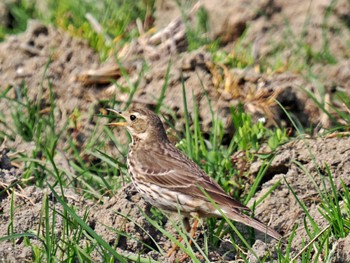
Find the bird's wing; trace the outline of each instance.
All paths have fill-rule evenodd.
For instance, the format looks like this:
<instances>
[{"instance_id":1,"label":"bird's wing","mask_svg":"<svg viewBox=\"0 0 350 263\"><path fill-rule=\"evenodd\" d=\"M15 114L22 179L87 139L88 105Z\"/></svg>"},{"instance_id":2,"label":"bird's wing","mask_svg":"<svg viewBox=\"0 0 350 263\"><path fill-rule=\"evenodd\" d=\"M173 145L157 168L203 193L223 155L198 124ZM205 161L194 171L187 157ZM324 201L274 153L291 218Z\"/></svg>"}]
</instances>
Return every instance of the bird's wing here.
<instances>
[{"instance_id":1,"label":"bird's wing","mask_svg":"<svg viewBox=\"0 0 350 263\"><path fill-rule=\"evenodd\" d=\"M196 163L186 157L183 153L169 143L165 149L159 148L155 149L150 147L142 153L134 152L133 156L136 166L144 167L137 172L142 172L149 182L164 188L195 197L204 200L208 201L208 199L201 188L219 205L223 205L242 210L250 210L246 206L235 200L226 194L222 188L209 176L204 171L200 169Z\"/></svg>"}]
</instances>

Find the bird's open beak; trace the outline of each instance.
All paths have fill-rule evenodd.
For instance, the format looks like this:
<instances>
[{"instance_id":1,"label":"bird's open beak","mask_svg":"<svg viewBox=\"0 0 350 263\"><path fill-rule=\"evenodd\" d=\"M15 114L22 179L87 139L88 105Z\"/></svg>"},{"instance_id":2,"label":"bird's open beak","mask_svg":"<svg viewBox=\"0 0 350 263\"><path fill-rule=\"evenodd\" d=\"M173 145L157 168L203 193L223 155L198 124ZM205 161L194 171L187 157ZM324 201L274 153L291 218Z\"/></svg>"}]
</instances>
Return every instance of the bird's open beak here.
<instances>
[{"instance_id":1,"label":"bird's open beak","mask_svg":"<svg viewBox=\"0 0 350 263\"><path fill-rule=\"evenodd\" d=\"M127 126L127 122L114 122L116 123L111 123L105 125L111 127L120 126ZM124 118L125 118L122 113L117 111L113 109L107 108L106 110L110 111L117 114L118 115Z\"/></svg>"}]
</instances>

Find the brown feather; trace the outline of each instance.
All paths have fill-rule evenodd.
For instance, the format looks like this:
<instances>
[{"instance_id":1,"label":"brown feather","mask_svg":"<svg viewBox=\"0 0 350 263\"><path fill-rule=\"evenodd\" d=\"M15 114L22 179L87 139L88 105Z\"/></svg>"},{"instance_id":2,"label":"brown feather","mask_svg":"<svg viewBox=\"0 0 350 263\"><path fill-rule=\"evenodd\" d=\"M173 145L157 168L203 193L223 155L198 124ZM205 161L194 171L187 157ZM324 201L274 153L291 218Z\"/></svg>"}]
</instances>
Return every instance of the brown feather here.
<instances>
[{"instance_id":1,"label":"brown feather","mask_svg":"<svg viewBox=\"0 0 350 263\"><path fill-rule=\"evenodd\" d=\"M282 240L282 236L276 231L270 227L258 220L240 212L241 211L230 210L227 214L228 217L233 220L244 224L254 228L278 240Z\"/></svg>"},{"instance_id":2,"label":"brown feather","mask_svg":"<svg viewBox=\"0 0 350 263\"><path fill-rule=\"evenodd\" d=\"M190 195L196 198L210 202L203 192L200 187L204 189L213 200L219 205L223 205L242 210L251 210L239 202L228 196L218 184L202 170L196 164L170 143L155 146L153 145L142 145L142 151L137 150L133 151L133 157L136 164L142 167L148 167L147 172L144 168L144 175L146 176L150 183L181 193ZM164 159L165 155L172 157ZM170 166L172 170L168 170Z\"/></svg>"}]
</instances>

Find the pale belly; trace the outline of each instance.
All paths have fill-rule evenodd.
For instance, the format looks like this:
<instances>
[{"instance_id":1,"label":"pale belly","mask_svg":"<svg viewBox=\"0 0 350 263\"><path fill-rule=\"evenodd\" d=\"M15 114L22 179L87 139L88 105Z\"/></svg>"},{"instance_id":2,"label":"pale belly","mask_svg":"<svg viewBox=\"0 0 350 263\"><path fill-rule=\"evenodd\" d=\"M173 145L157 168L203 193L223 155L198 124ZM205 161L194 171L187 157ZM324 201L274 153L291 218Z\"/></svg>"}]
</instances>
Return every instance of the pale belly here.
<instances>
[{"instance_id":1,"label":"pale belly","mask_svg":"<svg viewBox=\"0 0 350 263\"><path fill-rule=\"evenodd\" d=\"M213 208L211 204L206 201L198 199L194 199L192 196L180 193L167 189L161 188L155 185L144 185L138 184L134 182L135 187L141 194L145 201L158 208L165 211L177 213L179 212L185 216L189 216L190 214L197 213L203 215L207 214L208 216L212 214Z\"/></svg>"}]
</instances>

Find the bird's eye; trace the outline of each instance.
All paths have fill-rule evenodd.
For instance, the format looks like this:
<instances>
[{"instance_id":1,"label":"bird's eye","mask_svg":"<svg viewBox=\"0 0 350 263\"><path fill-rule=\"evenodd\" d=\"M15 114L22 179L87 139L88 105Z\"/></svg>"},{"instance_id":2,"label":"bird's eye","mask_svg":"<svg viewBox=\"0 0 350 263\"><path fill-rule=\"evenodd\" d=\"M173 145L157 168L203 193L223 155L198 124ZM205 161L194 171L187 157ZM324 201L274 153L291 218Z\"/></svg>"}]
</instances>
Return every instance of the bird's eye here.
<instances>
[{"instance_id":1,"label":"bird's eye","mask_svg":"<svg viewBox=\"0 0 350 263\"><path fill-rule=\"evenodd\" d=\"M132 121L136 120L136 116L134 115L130 115L130 120Z\"/></svg>"}]
</instances>

